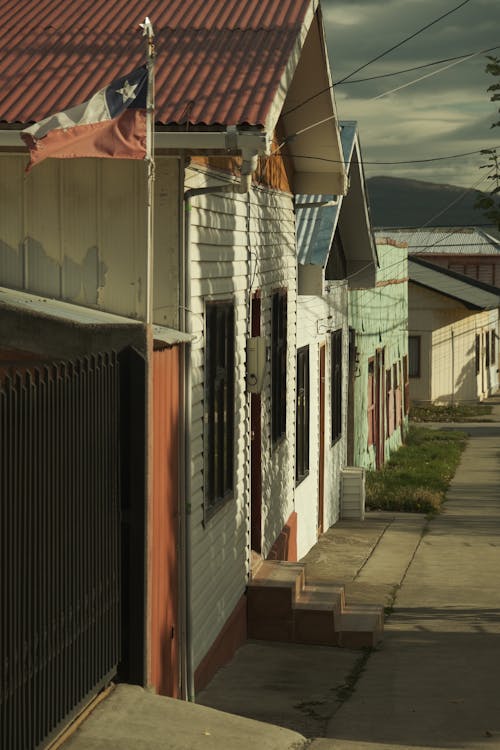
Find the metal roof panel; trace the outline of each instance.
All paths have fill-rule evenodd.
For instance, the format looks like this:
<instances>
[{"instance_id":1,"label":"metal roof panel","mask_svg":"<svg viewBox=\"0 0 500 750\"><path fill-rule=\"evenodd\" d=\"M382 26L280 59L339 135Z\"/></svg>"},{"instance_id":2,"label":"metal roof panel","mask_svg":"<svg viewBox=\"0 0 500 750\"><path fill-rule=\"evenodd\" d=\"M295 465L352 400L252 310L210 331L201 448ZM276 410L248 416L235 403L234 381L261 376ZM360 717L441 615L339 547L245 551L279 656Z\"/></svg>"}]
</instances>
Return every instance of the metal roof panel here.
<instances>
[{"instance_id":1,"label":"metal roof panel","mask_svg":"<svg viewBox=\"0 0 500 750\"><path fill-rule=\"evenodd\" d=\"M481 229L473 227L455 228L441 227L437 228L429 227L418 229L399 229L381 230L376 234L383 237L389 230L390 236L398 241L407 242L409 254L442 255L500 255L500 241Z\"/></svg>"},{"instance_id":2,"label":"metal roof panel","mask_svg":"<svg viewBox=\"0 0 500 750\"><path fill-rule=\"evenodd\" d=\"M154 24L157 50L156 77L156 116L158 125L189 125L246 124L259 127L264 124L312 0L208 0L106 0L96 5L94 0L69 0L63 4L58 0L3 0L0 33L0 79L2 86L0 121L11 124L32 122L86 100L117 77L138 66L144 61L145 44L137 26L148 14Z\"/></svg>"},{"instance_id":3,"label":"metal roof panel","mask_svg":"<svg viewBox=\"0 0 500 750\"><path fill-rule=\"evenodd\" d=\"M408 258L408 269L410 281L414 282L440 293L458 300L471 309L493 309L500 306L500 289L483 283L464 275L440 267L416 257Z\"/></svg>"}]
</instances>

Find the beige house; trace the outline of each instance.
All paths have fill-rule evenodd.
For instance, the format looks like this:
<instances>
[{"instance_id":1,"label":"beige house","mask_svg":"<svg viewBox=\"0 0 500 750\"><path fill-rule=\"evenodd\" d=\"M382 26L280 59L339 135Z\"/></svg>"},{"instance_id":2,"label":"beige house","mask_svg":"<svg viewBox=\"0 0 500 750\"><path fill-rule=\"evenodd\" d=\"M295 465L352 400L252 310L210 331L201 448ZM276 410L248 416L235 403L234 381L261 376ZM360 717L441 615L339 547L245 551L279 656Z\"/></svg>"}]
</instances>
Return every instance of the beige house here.
<instances>
[{"instance_id":1,"label":"beige house","mask_svg":"<svg viewBox=\"0 0 500 750\"><path fill-rule=\"evenodd\" d=\"M439 403L472 402L486 398L498 389L498 349L500 290L473 279L413 257L409 261L409 363L410 393L412 401L423 403Z\"/></svg>"}]
</instances>

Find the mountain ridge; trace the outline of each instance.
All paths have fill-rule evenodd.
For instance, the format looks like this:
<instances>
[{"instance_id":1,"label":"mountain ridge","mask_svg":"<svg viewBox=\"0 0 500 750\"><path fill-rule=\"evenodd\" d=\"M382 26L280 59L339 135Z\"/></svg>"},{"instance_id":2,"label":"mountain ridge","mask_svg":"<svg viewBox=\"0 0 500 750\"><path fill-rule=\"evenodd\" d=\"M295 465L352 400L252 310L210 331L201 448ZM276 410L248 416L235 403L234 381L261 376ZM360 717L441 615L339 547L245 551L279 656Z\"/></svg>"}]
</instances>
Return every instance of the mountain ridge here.
<instances>
[{"instance_id":1,"label":"mountain ridge","mask_svg":"<svg viewBox=\"0 0 500 750\"><path fill-rule=\"evenodd\" d=\"M385 176L370 177L366 182L371 212L372 225L375 229L403 227L409 228L427 226L491 226L482 212L474 207L477 198L485 194L480 191L443 183L437 183L404 178Z\"/></svg>"}]
</instances>

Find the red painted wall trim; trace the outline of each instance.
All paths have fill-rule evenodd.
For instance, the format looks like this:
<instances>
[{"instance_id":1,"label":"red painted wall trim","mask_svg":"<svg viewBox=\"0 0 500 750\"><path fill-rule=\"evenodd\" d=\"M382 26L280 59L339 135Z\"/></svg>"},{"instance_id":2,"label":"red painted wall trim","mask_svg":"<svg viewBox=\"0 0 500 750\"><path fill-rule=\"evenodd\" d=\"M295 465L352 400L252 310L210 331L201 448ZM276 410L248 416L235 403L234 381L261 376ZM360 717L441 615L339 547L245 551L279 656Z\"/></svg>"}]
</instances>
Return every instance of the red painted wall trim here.
<instances>
[{"instance_id":1,"label":"red painted wall trim","mask_svg":"<svg viewBox=\"0 0 500 750\"><path fill-rule=\"evenodd\" d=\"M268 555L267 559L272 560L279 560L293 562L297 562L297 513L294 511L290 516L272 547Z\"/></svg>"},{"instance_id":2,"label":"red painted wall trim","mask_svg":"<svg viewBox=\"0 0 500 750\"><path fill-rule=\"evenodd\" d=\"M220 667L228 663L233 657L238 648L247 640L247 602L246 595L243 595L228 619L222 628L213 644L195 671L195 691L202 690L208 684Z\"/></svg>"}]
</instances>

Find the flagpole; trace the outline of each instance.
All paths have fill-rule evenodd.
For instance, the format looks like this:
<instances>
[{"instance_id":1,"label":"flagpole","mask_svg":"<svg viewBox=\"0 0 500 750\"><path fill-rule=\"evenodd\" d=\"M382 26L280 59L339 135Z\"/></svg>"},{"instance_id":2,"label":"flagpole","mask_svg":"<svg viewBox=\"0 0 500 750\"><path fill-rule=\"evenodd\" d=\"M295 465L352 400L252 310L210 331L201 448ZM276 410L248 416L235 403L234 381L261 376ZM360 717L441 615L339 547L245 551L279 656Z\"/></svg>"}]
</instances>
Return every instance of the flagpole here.
<instances>
[{"instance_id":1,"label":"flagpole","mask_svg":"<svg viewBox=\"0 0 500 750\"><path fill-rule=\"evenodd\" d=\"M143 30L143 36L147 36L147 62L148 80L146 114L146 158L147 180L147 258L146 281L146 325L153 325L153 270L154 248L154 194L155 172L154 144L155 108L155 89L154 66L155 53L154 32L150 18L146 17L144 23L140 25Z\"/></svg>"}]
</instances>

